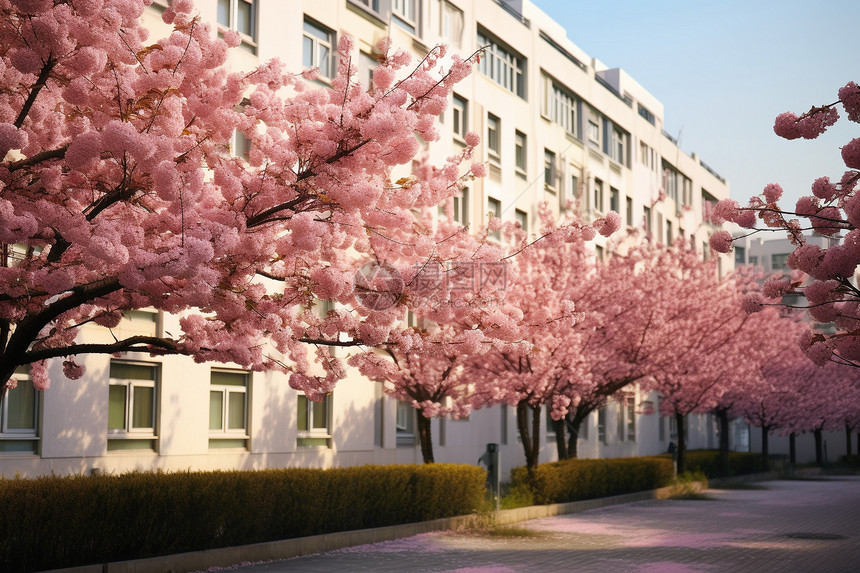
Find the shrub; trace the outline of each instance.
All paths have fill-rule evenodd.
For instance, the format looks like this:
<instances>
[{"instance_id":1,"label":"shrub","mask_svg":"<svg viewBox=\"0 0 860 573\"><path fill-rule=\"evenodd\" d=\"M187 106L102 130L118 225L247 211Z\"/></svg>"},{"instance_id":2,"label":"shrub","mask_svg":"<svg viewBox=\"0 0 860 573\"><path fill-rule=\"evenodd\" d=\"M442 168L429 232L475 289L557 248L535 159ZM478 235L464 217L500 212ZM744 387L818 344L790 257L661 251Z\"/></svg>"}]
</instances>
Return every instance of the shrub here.
<instances>
[{"instance_id":1,"label":"shrub","mask_svg":"<svg viewBox=\"0 0 860 573\"><path fill-rule=\"evenodd\" d=\"M719 450L691 450L686 452L686 469L690 472L701 472L710 478L721 477L719 465ZM728 461L728 476L732 476L765 471L764 464L760 453L742 452L729 452ZM671 460L671 454L661 454L659 457Z\"/></svg>"},{"instance_id":2,"label":"shrub","mask_svg":"<svg viewBox=\"0 0 860 573\"><path fill-rule=\"evenodd\" d=\"M573 459L539 465L530 473L526 467L513 468L511 475L513 488L528 485L532 490L535 503L540 504L559 503L596 498L648 490L665 486L672 482L673 470L671 460L653 457L594 459Z\"/></svg>"},{"instance_id":3,"label":"shrub","mask_svg":"<svg viewBox=\"0 0 860 573\"><path fill-rule=\"evenodd\" d=\"M485 491L485 471L478 467L436 464L427 466L364 466L324 470L301 468L255 471L130 473L121 475L0 479L0 571L31 571L140 558L426 520L474 512L481 505Z\"/></svg>"}]
</instances>

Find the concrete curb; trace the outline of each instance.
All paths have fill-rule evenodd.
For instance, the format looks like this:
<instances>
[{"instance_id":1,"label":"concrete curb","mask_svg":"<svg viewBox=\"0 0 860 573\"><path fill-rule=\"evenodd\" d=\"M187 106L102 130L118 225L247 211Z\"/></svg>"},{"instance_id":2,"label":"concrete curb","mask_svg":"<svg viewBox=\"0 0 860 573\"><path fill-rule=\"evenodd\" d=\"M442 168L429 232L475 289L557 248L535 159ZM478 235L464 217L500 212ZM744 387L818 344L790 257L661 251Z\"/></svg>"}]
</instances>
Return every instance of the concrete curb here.
<instances>
[{"instance_id":1,"label":"concrete curb","mask_svg":"<svg viewBox=\"0 0 860 573\"><path fill-rule=\"evenodd\" d=\"M281 560L354 546L377 543L435 531L467 529L483 519L481 515L474 514L415 523L319 535L292 539L155 557L146 559L99 564L54 570L48 573L178 573L205 570L211 567L227 567L238 564ZM659 489L589 500L503 510L491 513L497 525L506 525L541 518L574 513L620 504L657 499L667 499L676 491L672 485ZM769 472L710 481L710 486L717 487L721 484L771 480L780 478L780 472ZM695 482L691 486L695 491L709 487L709 482Z\"/></svg>"}]
</instances>

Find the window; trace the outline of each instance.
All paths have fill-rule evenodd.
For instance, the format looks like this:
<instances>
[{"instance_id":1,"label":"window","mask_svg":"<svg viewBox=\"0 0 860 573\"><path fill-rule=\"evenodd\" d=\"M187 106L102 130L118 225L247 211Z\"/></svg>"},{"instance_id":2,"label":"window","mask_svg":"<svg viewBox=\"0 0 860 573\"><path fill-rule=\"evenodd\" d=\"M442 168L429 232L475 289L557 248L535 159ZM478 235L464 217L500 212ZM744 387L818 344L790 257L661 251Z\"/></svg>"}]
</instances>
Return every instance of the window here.
<instances>
[{"instance_id":1,"label":"window","mask_svg":"<svg viewBox=\"0 0 860 573\"><path fill-rule=\"evenodd\" d=\"M501 218L502 209L501 208L501 201L490 196L487 200L489 214L493 217L499 219ZM501 239L501 233L499 229L490 233L489 236L494 239L499 240Z\"/></svg>"},{"instance_id":2,"label":"window","mask_svg":"<svg viewBox=\"0 0 860 573\"><path fill-rule=\"evenodd\" d=\"M506 404L502 404L500 408L500 413L501 417L500 422L500 444L504 445L508 445L508 424L509 416L508 407Z\"/></svg>"},{"instance_id":3,"label":"window","mask_svg":"<svg viewBox=\"0 0 860 573\"><path fill-rule=\"evenodd\" d=\"M298 435L297 440L297 447L320 447L331 448L331 394L327 395L319 402L311 401L304 394L298 395L297 420Z\"/></svg>"},{"instance_id":4,"label":"window","mask_svg":"<svg viewBox=\"0 0 860 573\"><path fill-rule=\"evenodd\" d=\"M525 176L527 169L527 139L525 134L519 131L515 131L515 166L518 174Z\"/></svg>"},{"instance_id":5,"label":"window","mask_svg":"<svg viewBox=\"0 0 860 573\"><path fill-rule=\"evenodd\" d=\"M672 221L666 221L666 231L667 235L666 238L666 242L667 246L671 246L674 241Z\"/></svg>"},{"instance_id":6,"label":"window","mask_svg":"<svg viewBox=\"0 0 860 573\"><path fill-rule=\"evenodd\" d=\"M415 431L416 419L417 411L405 402L398 402L396 413L396 434L397 446L414 446L416 442Z\"/></svg>"},{"instance_id":7,"label":"window","mask_svg":"<svg viewBox=\"0 0 860 573\"><path fill-rule=\"evenodd\" d=\"M365 8L374 12L379 13L379 0L349 0L353 3L365 7Z\"/></svg>"},{"instance_id":8,"label":"window","mask_svg":"<svg viewBox=\"0 0 860 573\"><path fill-rule=\"evenodd\" d=\"M500 151L501 147L500 138L500 119L492 114L488 114L487 119L487 144L488 154L490 158L495 160L498 162L500 159Z\"/></svg>"},{"instance_id":9,"label":"window","mask_svg":"<svg viewBox=\"0 0 860 573\"><path fill-rule=\"evenodd\" d=\"M255 54L257 49L256 38L256 0L218 0L217 9L217 23L224 28L237 31L242 39L241 48Z\"/></svg>"},{"instance_id":10,"label":"window","mask_svg":"<svg viewBox=\"0 0 860 573\"><path fill-rule=\"evenodd\" d=\"M247 447L248 419L248 385L250 374L242 371L221 370L213 369L210 375L209 430L209 448Z\"/></svg>"},{"instance_id":11,"label":"window","mask_svg":"<svg viewBox=\"0 0 860 573\"><path fill-rule=\"evenodd\" d=\"M555 193L556 185L556 169L555 165L556 161L556 157L555 152L545 149L544 156L545 156L544 167L544 175L545 189Z\"/></svg>"},{"instance_id":12,"label":"window","mask_svg":"<svg viewBox=\"0 0 860 573\"><path fill-rule=\"evenodd\" d=\"M571 198L576 199L579 197L579 177L578 170L570 174L569 181L569 193Z\"/></svg>"},{"instance_id":13,"label":"window","mask_svg":"<svg viewBox=\"0 0 860 573\"><path fill-rule=\"evenodd\" d=\"M506 89L525 99L525 78L524 73L525 59L479 29L477 37L478 48L484 48L484 55L481 59L478 68L481 73Z\"/></svg>"},{"instance_id":14,"label":"window","mask_svg":"<svg viewBox=\"0 0 860 573\"><path fill-rule=\"evenodd\" d=\"M635 395L630 394L625 397L626 415L626 439L631 442L636 440L636 423L635 400Z\"/></svg>"},{"instance_id":15,"label":"window","mask_svg":"<svg viewBox=\"0 0 860 573\"><path fill-rule=\"evenodd\" d=\"M452 112L452 129L453 133L456 138L464 139L468 129L468 101L454 93L453 97Z\"/></svg>"},{"instance_id":16,"label":"window","mask_svg":"<svg viewBox=\"0 0 860 573\"><path fill-rule=\"evenodd\" d=\"M365 91L371 91L373 88L373 72L377 64L377 60L371 55L364 52L359 52L358 71L359 76L357 80Z\"/></svg>"},{"instance_id":17,"label":"window","mask_svg":"<svg viewBox=\"0 0 860 573\"><path fill-rule=\"evenodd\" d=\"M453 200L454 214L454 219L461 225L465 227L470 225L469 209L470 199L470 192L469 188L463 188L459 196L454 196Z\"/></svg>"},{"instance_id":18,"label":"window","mask_svg":"<svg viewBox=\"0 0 860 573\"><path fill-rule=\"evenodd\" d=\"M643 207L643 217L644 229L646 232L646 234L650 234L652 230L651 211L650 207Z\"/></svg>"},{"instance_id":19,"label":"window","mask_svg":"<svg viewBox=\"0 0 860 573\"><path fill-rule=\"evenodd\" d=\"M12 377L17 381L17 386L13 389L8 389L0 400L0 452L26 452L35 453L37 449L38 408L39 394L33 386L29 373L29 367L18 367Z\"/></svg>"},{"instance_id":20,"label":"window","mask_svg":"<svg viewBox=\"0 0 860 573\"><path fill-rule=\"evenodd\" d=\"M551 417L552 409L552 404L545 404L545 431L547 440L555 440L556 430L555 420Z\"/></svg>"},{"instance_id":21,"label":"window","mask_svg":"<svg viewBox=\"0 0 860 573\"><path fill-rule=\"evenodd\" d=\"M251 141L240 131L235 129L231 143L231 149L233 157L239 157L248 160L251 147Z\"/></svg>"},{"instance_id":22,"label":"window","mask_svg":"<svg viewBox=\"0 0 860 573\"><path fill-rule=\"evenodd\" d=\"M736 246L734 247L735 259L735 266L743 265L747 264L745 258L746 254L745 247Z\"/></svg>"},{"instance_id":23,"label":"window","mask_svg":"<svg viewBox=\"0 0 860 573\"><path fill-rule=\"evenodd\" d=\"M656 119L653 113L649 110L640 104L638 104L638 114L642 117L647 121L653 125L655 125L655 121Z\"/></svg>"},{"instance_id":24,"label":"window","mask_svg":"<svg viewBox=\"0 0 860 573\"><path fill-rule=\"evenodd\" d=\"M412 34L415 35L417 31L417 23L418 19L417 8L418 0L392 0L392 19L395 24Z\"/></svg>"},{"instance_id":25,"label":"window","mask_svg":"<svg viewBox=\"0 0 860 573\"><path fill-rule=\"evenodd\" d=\"M564 128L567 133L576 137L577 129L577 102L573 95L563 87L550 78L545 76L544 79L544 93L542 114L551 121Z\"/></svg>"},{"instance_id":26,"label":"window","mask_svg":"<svg viewBox=\"0 0 860 573\"><path fill-rule=\"evenodd\" d=\"M784 253L780 254L771 254L771 271L786 270L788 269L787 262L789 255L788 253Z\"/></svg>"},{"instance_id":27,"label":"window","mask_svg":"<svg viewBox=\"0 0 860 573\"><path fill-rule=\"evenodd\" d=\"M608 155L615 161L623 165L627 165L627 143L629 135L613 124L611 130L611 140Z\"/></svg>"},{"instance_id":28,"label":"window","mask_svg":"<svg viewBox=\"0 0 860 573\"><path fill-rule=\"evenodd\" d=\"M599 262L603 262L605 254L604 247L599 245L595 245L595 252L596 258Z\"/></svg>"},{"instance_id":29,"label":"window","mask_svg":"<svg viewBox=\"0 0 860 573\"><path fill-rule=\"evenodd\" d=\"M598 429L598 442L605 444L607 443L606 434L606 407L602 407L598 409L597 417Z\"/></svg>"},{"instance_id":30,"label":"window","mask_svg":"<svg viewBox=\"0 0 860 573\"><path fill-rule=\"evenodd\" d=\"M620 214L620 193L618 189L610 187L610 210Z\"/></svg>"},{"instance_id":31,"label":"window","mask_svg":"<svg viewBox=\"0 0 860 573\"><path fill-rule=\"evenodd\" d=\"M626 224L631 227L633 226L633 201L631 197L626 197Z\"/></svg>"},{"instance_id":32,"label":"window","mask_svg":"<svg viewBox=\"0 0 860 573\"><path fill-rule=\"evenodd\" d=\"M329 79L333 78L335 72L334 57L334 32L305 17L303 32L303 68L319 68L320 74Z\"/></svg>"},{"instance_id":33,"label":"window","mask_svg":"<svg viewBox=\"0 0 860 573\"><path fill-rule=\"evenodd\" d=\"M594 210L601 213L603 212L604 208L603 203L604 205L603 182L599 179L594 179Z\"/></svg>"},{"instance_id":34,"label":"window","mask_svg":"<svg viewBox=\"0 0 860 573\"><path fill-rule=\"evenodd\" d=\"M520 227L528 234L528 216L526 212L519 209L515 209L515 221L520 224Z\"/></svg>"},{"instance_id":35,"label":"window","mask_svg":"<svg viewBox=\"0 0 860 573\"><path fill-rule=\"evenodd\" d=\"M111 361L110 366L108 417L108 451L117 450L142 449L155 450L156 440L157 401L158 387L158 365L150 363L139 363Z\"/></svg>"},{"instance_id":36,"label":"window","mask_svg":"<svg viewBox=\"0 0 860 573\"><path fill-rule=\"evenodd\" d=\"M587 132L589 144L593 147L600 149L602 148L602 142L600 121L599 117L591 117L588 121Z\"/></svg>"},{"instance_id":37,"label":"window","mask_svg":"<svg viewBox=\"0 0 860 573\"><path fill-rule=\"evenodd\" d=\"M678 173L664 161L663 162L662 166L664 171L663 182L664 190L667 196L675 201L678 201L678 187L677 185Z\"/></svg>"},{"instance_id":38,"label":"window","mask_svg":"<svg viewBox=\"0 0 860 573\"><path fill-rule=\"evenodd\" d=\"M464 25L464 16L461 10L446 0L443 0L442 5L440 27L440 32L441 36L447 39L448 43L453 46L460 47L462 42L462 36Z\"/></svg>"}]
</instances>

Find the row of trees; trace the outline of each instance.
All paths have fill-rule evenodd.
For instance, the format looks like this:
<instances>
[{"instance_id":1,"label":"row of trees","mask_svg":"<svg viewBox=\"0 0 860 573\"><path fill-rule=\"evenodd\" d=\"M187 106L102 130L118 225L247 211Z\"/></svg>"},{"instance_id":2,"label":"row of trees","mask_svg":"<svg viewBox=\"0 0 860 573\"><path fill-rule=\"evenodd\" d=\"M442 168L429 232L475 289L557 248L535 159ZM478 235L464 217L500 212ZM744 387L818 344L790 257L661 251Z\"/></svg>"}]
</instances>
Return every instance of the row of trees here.
<instances>
[{"instance_id":1,"label":"row of trees","mask_svg":"<svg viewBox=\"0 0 860 573\"><path fill-rule=\"evenodd\" d=\"M437 167L419 158L410 176L394 180L391 171L416 159L423 141L436 140L435 122L445 108L453 85L471 72L472 62L435 47L417 65L383 41L370 91L359 86L348 36L341 40L338 72L330 87L317 88L273 61L245 74L224 71L228 48L239 44L238 35L226 31L222 40L194 16L191 0L176 0L163 16L175 29L169 37L148 45L140 19L146 0L55 1L1 0L0 5L0 157L0 389L15 385L14 370L28 365L37 388L48 388L46 360L64 357L64 373L74 380L85 373L74 357L89 353L145 352L155 355L175 354L289 373L291 386L318 400L345 376L346 365L329 351L330 346L356 347L350 363L422 412L420 434L425 460L433 461L428 418L504 403L515 407L528 466L536 465L541 411L548 404L557 425L559 457L575 456L579 428L588 414L625 389L657 390L664 396L660 413L680 417L703 411L746 412L739 406L758 391L743 385L765 379L766 366L785 346L786 318L775 311L749 315L740 308L759 292L753 276L740 274L720 280L713 265L686 247L628 246L621 240L606 264L599 264L586 244L598 233L611 236L622 224L615 212L588 225L574 218L557 223L544 205L539 239L529 238L515 225L493 220L475 236L452 221L452 201L466 181L484 175L485 166L471 161L479 137L469 133L466 148ZM135 336L100 345L79 340L80 327L90 322L113 329L127 310L150 308L181 315L181 331L160 337ZM235 157L229 144L237 132L251 143L247 157ZM446 206L450 217L437 221L437 206ZM413 313L417 326L403 326L407 312Z\"/></svg>"}]
</instances>

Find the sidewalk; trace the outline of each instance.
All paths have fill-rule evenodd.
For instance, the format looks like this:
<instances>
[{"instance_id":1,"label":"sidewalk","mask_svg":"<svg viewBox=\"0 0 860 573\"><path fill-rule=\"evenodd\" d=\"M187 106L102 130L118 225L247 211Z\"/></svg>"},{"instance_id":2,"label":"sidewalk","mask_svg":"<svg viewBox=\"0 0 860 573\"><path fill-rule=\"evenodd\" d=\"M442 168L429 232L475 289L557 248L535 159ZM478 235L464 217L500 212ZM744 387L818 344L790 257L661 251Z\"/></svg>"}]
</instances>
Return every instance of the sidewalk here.
<instances>
[{"instance_id":1,"label":"sidewalk","mask_svg":"<svg viewBox=\"0 0 860 573\"><path fill-rule=\"evenodd\" d=\"M787 572L846 573L860 571L860 476L803 481L768 481L755 485L766 489L707 489L708 500L650 500L611 506L570 515L543 518L515 525L521 535L504 537L448 532L427 533L408 538L268 563L232 567L228 570L248 573L325 572L331 571L505 573L566 571L664 573L709 572Z\"/></svg>"}]
</instances>

